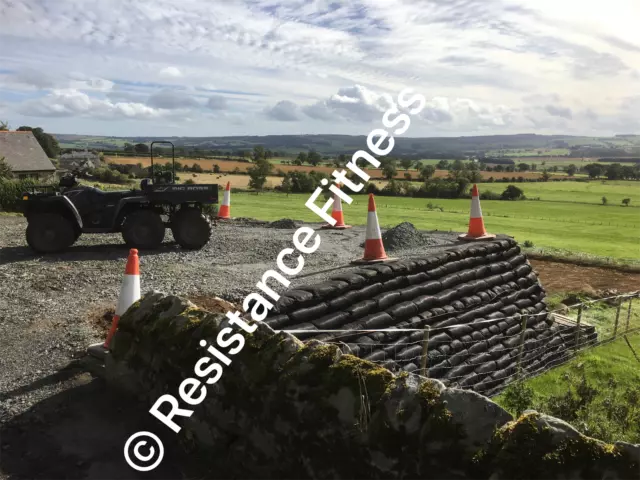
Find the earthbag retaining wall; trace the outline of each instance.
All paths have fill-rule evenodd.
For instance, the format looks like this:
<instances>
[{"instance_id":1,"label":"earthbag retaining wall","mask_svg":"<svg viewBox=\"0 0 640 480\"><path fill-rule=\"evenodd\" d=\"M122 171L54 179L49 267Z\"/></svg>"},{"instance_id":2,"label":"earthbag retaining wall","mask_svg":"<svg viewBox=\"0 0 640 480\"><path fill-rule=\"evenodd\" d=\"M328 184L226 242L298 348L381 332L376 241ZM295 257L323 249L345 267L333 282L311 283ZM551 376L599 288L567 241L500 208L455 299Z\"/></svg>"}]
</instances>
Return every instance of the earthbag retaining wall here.
<instances>
[{"instance_id":1,"label":"earthbag retaining wall","mask_svg":"<svg viewBox=\"0 0 640 480\"><path fill-rule=\"evenodd\" d=\"M251 334L241 331L246 345L234 355L224 351L232 360L216 383L206 385L206 396L196 407L184 403L178 393L181 382L194 375L194 365L207 352L200 345L201 339L214 346L219 333L227 327L239 332L224 315L207 313L185 300L152 292L133 305L121 319L106 362L106 380L112 385L129 391L150 407L166 392L177 398L180 406L194 411L190 418L174 417L181 428L178 436L185 448L203 453L216 478L490 478L495 480L510 478L637 478L640 466L640 446L620 443L611 446L583 436L561 420L530 412L516 421L504 410L478 393L445 387L443 383L403 372L397 374L366 360L343 354L336 346L313 341L306 345L287 333L276 334L264 322ZM157 431L169 428L157 421Z\"/></svg>"},{"instance_id":2,"label":"earthbag retaining wall","mask_svg":"<svg viewBox=\"0 0 640 480\"><path fill-rule=\"evenodd\" d=\"M564 361L575 343L576 326L556 324L548 313L544 290L526 257L512 238L502 236L495 241L461 245L424 257L365 266L333 277L328 281L314 285L297 287L284 293L264 322L276 330L306 330L295 334L300 339L315 339L333 343L340 342L343 351L380 363L393 371L416 371L420 366L423 332L321 333L316 330L418 329L431 328L428 346L428 377L490 395L502 389L516 375L522 328L522 316L527 315L521 366L525 373L538 372ZM579 344L596 341L594 327L584 327Z\"/></svg>"}]
</instances>

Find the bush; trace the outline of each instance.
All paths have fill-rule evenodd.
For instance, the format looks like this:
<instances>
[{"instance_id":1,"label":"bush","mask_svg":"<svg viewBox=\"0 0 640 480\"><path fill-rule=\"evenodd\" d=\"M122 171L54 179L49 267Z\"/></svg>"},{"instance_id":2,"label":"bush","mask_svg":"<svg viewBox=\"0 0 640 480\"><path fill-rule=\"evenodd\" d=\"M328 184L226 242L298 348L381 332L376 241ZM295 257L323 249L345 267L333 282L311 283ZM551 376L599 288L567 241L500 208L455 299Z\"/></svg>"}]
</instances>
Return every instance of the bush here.
<instances>
[{"instance_id":1,"label":"bush","mask_svg":"<svg viewBox=\"0 0 640 480\"><path fill-rule=\"evenodd\" d=\"M531 407L534 399L534 390L521 381L517 381L508 386L503 393L503 401L502 403L505 409L511 412L514 416L519 417L523 412Z\"/></svg>"},{"instance_id":2,"label":"bush","mask_svg":"<svg viewBox=\"0 0 640 480\"><path fill-rule=\"evenodd\" d=\"M188 179L183 183L186 185L191 185L195 184L195 181L192 179Z\"/></svg>"},{"instance_id":3,"label":"bush","mask_svg":"<svg viewBox=\"0 0 640 480\"><path fill-rule=\"evenodd\" d=\"M534 243L533 242L529 240L525 240L523 243L523 246L526 248L532 248L534 247Z\"/></svg>"},{"instance_id":4,"label":"bush","mask_svg":"<svg viewBox=\"0 0 640 480\"><path fill-rule=\"evenodd\" d=\"M219 165L215 164L213 167L213 173L221 173L221 170Z\"/></svg>"},{"instance_id":5,"label":"bush","mask_svg":"<svg viewBox=\"0 0 640 480\"><path fill-rule=\"evenodd\" d=\"M34 180L20 180L0 179L0 210L5 211L18 211L18 202L25 191L37 184Z\"/></svg>"},{"instance_id":6,"label":"bush","mask_svg":"<svg viewBox=\"0 0 640 480\"><path fill-rule=\"evenodd\" d=\"M484 191L480 193L480 199L483 200L500 200L502 199L501 195L495 192L491 191Z\"/></svg>"},{"instance_id":7,"label":"bush","mask_svg":"<svg viewBox=\"0 0 640 480\"><path fill-rule=\"evenodd\" d=\"M503 192L500 199L507 200L519 200L524 199L524 192L519 188L513 185L509 185Z\"/></svg>"}]
</instances>

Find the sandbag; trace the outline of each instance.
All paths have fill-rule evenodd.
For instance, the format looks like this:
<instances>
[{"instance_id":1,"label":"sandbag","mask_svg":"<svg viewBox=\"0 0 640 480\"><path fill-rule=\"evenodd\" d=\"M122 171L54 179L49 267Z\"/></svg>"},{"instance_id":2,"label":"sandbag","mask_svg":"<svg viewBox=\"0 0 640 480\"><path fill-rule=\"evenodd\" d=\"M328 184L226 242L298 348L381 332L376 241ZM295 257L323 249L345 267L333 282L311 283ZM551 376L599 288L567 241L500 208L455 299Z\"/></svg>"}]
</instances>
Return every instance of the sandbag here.
<instances>
[{"instance_id":1,"label":"sandbag","mask_svg":"<svg viewBox=\"0 0 640 480\"><path fill-rule=\"evenodd\" d=\"M419 359L421 355L422 351L422 345L416 344L417 345L412 345L405 348L396 354L396 360L407 361L414 359Z\"/></svg>"},{"instance_id":2,"label":"sandbag","mask_svg":"<svg viewBox=\"0 0 640 480\"><path fill-rule=\"evenodd\" d=\"M458 325L450 327L447 331L451 338L457 339L465 335L471 334L473 332L473 328L471 326L462 324L464 325Z\"/></svg>"},{"instance_id":3,"label":"sandbag","mask_svg":"<svg viewBox=\"0 0 640 480\"><path fill-rule=\"evenodd\" d=\"M329 306L324 302L322 302L315 305L309 307L296 310L291 312L288 316L295 322L309 322L315 319L320 317L329 310Z\"/></svg>"},{"instance_id":4,"label":"sandbag","mask_svg":"<svg viewBox=\"0 0 640 480\"><path fill-rule=\"evenodd\" d=\"M370 299L361 301L345 309L345 311L349 312L351 316L350 318L353 319L361 318L377 308L377 304L375 300Z\"/></svg>"},{"instance_id":5,"label":"sandbag","mask_svg":"<svg viewBox=\"0 0 640 480\"><path fill-rule=\"evenodd\" d=\"M428 343L428 349L434 349L443 344L447 344L451 343L452 339L447 333L439 333L430 337Z\"/></svg>"},{"instance_id":6,"label":"sandbag","mask_svg":"<svg viewBox=\"0 0 640 480\"><path fill-rule=\"evenodd\" d=\"M451 347L453 351L458 352L464 349L464 345L460 340L456 339L455 339L450 343L450 347Z\"/></svg>"},{"instance_id":7,"label":"sandbag","mask_svg":"<svg viewBox=\"0 0 640 480\"><path fill-rule=\"evenodd\" d=\"M480 374L487 374L496 371L498 367L497 368L497 363L494 361L486 361L488 362L484 363L478 367L475 371L475 373Z\"/></svg>"},{"instance_id":8,"label":"sandbag","mask_svg":"<svg viewBox=\"0 0 640 480\"><path fill-rule=\"evenodd\" d=\"M475 331L471 333L471 335L472 339L476 341L480 341L484 340L484 336L478 331Z\"/></svg>"},{"instance_id":9,"label":"sandbag","mask_svg":"<svg viewBox=\"0 0 640 480\"><path fill-rule=\"evenodd\" d=\"M422 295L413 299L413 302L416 306L419 312L423 312L430 309L433 306L437 304L437 298L433 296L429 295Z\"/></svg>"},{"instance_id":10,"label":"sandbag","mask_svg":"<svg viewBox=\"0 0 640 480\"><path fill-rule=\"evenodd\" d=\"M381 310L385 310L393 305L398 302L401 296L401 293L397 291L390 291L388 292L384 292L380 294L373 298L377 305L377 309Z\"/></svg>"},{"instance_id":11,"label":"sandbag","mask_svg":"<svg viewBox=\"0 0 640 480\"><path fill-rule=\"evenodd\" d=\"M440 280L443 289L450 289L459 284L460 283L460 279L458 274L457 273L453 273L449 275L448 275L444 278Z\"/></svg>"},{"instance_id":12,"label":"sandbag","mask_svg":"<svg viewBox=\"0 0 640 480\"><path fill-rule=\"evenodd\" d=\"M327 303L332 310L342 310L346 308L359 300L359 296L358 291L349 291L340 296L333 299L327 300Z\"/></svg>"},{"instance_id":13,"label":"sandbag","mask_svg":"<svg viewBox=\"0 0 640 480\"><path fill-rule=\"evenodd\" d=\"M328 297L337 295L338 293L348 289L349 285L347 282L338 280L331 280L323 282L317 284L306 286L301 288L313 294L316 299L324 299Z\"/></svg>"},{"instance_id":14,"label":"sandbag","mask_svg":"<svg viewBox=\"0 0 640 480\"><path fill-rule=\"evenodd\" d=\"M468 374L472 372L476 366L465 363L461 363L453 368L448 372L446 373L445 378L454 381L458 381L458 382Z\"/></svg>"},{"instance_id":15,"label":"sandbag","mask_svg":"<svg viewBox=\"0 0 640 480\"><path fill-rule=\"evenodd\" d=\"M463 349L449 358L448 360L451 365L453 366L457 366L469 357L469 353L467 349ZM453 347L453 343L452 341L452 345Z\"/></svg>"},{"instance_id":16,"label":"sandbag","mask_svg":"<svg viewBox=\"0 0 640 480\"><path fill-rule=\"evenodd\" d=\"M367 360L374 362L379 362L385 360L386 360L386 355L384 351L380 350L376 350L371 353L363 357L366 361Z\"/></svg>"},{"instance_id":17,"label":"sandbag","mask_svg":"<svg viewBox=\"0 0 640 480\"><path fill-rule=\"evenodd\" d=\"M311 321L317 328L321 330L336 329L346 322L350 315L348 312L334 312L336 313L329 314L318 319Z\"/></svg>"},{"instance_id":18,"label":"sandbag","mask_svg":"<svg viewBox=\"0 0 640 480\"><path fill-rule=\"evenodd\" d=\"M362 320L363 329L378 329L387 328L393 325L395 320L389 313L383 312L377 312L365 316Z\"/></svg>"},{"instance_id":19,"label":"sandbag","mask_svg":"<svg viewBox=\"0 0 640 480\"><path fill-rule=\"evenodd\" d=\"M371 299L372 298L379 294L383 291L383 284L379 282L372 284L367 286L357 291L359 295L359 300Z\"/></svg>"},{"instance_id":20,"label":"sandbag","mask_svg":"<svg viewBox=\"0 0 640 480\"><path fill-rule=\"evenodd\" d=\"M331 280L335 280L347 282L350 285L355 286L364 285L366 281L366 277L352 273L343 273L331 277Z\"/></svg>"},{"instance_id":21,"label":"sandbag","mask_svg":"<svg viewBox=\"0 0 640 480\"><path fill-rule=\"evenodd\" d=\"M458 300L454 300L451 304L451 308L452 307L456 310L463 310L466 308L465 304Z\"/></svg>"},{"instance_id":22,"label":"sandbag","mask_svg":"<svg viewBox=\"0 0 640 480\"><path fill-rule=\"evenodd\" d=\"M407 280L409 285L414 285L423 283L429 280L429 275L425 272L418 272L418 273L407 275Z\"/></svg>"},{"instance_id":23,"label":"sandbag","mask_svg":"<svg viewBox=\"0 0 640 480\"><path fill-rule=\"evenodd\" d=\"M400 291L401 296L400 297L400 301L414 300L417 296L418 297L422 295L422 287L419 285L412 285L405 288Z\"/></svg>"},{"instance_id":24,"label":"sandbag","mask_svg":"<svg viewBox=\"0 0 640 480\"><path fill-rule=\"evenodd\" d=\"M290 323L290 319L287 315L281 314L283 315L279 315L272 317L267 317L263 322L273 329L275 330L279 330L283 327Z\"/></svg>"},{"instance_id":25,"label":"sandbag","mask_svg":"<svg viewBox=\"0 0 640 480\"><path fill-rule=\"evenodd\" d=\"M486 352L488 348L488 342L484 340L480 341L479 341L471 346L468 350L470 354L475 355L484 352Z\"/></svg>"},{"instance_id":26,"label":"sandbag","mask_svg":"<svg viewBox=\"0 0 640 480\"><path fill-rule=\"evenodd\" d=\"M403 288L408 285L408 279L404 276L400 276L395 278L388 280L382 283L383 291L387 292Z\"/></svg>"},{"instance_id":27,"label":"sandbag","mask_svg":"<svg viewBox=\"0 0 640 480\"><path fill-rule=\"evenodd\" d=\"M415 303L410 301L406 301L398 304L391 307L386 310L395 320L400 320L412 317L418 313L418 308Z\"/></svg>"}]
</instances>

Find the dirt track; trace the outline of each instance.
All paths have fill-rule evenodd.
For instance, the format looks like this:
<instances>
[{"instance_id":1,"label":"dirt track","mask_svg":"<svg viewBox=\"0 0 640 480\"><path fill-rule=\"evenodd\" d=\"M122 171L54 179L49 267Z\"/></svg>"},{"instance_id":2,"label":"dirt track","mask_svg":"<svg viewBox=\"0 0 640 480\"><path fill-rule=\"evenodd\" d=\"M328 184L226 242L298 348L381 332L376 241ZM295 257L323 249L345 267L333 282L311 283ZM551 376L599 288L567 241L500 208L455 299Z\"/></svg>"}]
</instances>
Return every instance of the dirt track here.
<instances>
[{"instance_id":1,"label":"dirt track","mask_svg":"<svg viewBox=\"0 0 640 480\"><path fill-rule=\"evenodd\" d=\"M622 293L640 290L640 273L628 273L606 268L581 266L565 263L533 259L529 261L538 273L541 282L548 294L576 291L615 289Z\"/></svg>"}]
</instances>

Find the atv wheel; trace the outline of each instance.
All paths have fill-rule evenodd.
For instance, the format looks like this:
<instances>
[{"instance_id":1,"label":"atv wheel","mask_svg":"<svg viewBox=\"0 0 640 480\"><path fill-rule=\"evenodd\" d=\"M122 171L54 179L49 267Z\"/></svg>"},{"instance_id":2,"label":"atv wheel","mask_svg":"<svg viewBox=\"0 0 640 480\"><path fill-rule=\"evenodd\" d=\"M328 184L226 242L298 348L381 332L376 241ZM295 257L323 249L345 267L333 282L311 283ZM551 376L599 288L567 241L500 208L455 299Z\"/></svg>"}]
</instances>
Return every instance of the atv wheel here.
<instances>
[{"instance_id":1,"label":"atv wheel","mask_svg":"<svg viewBox=\"0 0 640 480\"><path fill-rule=\"evenodd\" d=\"M127 245L134 248L149 249L155 249L159 247L164 239L165 231L165 226L159 214L150 210L138 210L126 216L122 228L122 235L124 240Z\"/></svg>"},{"instance_id":2,"label":"atv wheel","mask_svg":"<svg viewBox=\"0 0 640 480\"><path fill-rule=\"evenodd\" d=\"M66 218L59 214L53 213L41 213L29 217L28 225L26 231L26 239L29 246L35 251L41 253L51 253L60 251L72 245L75 240L75 233L73 224Z\"/></svg>"},{"instance_id":3,"label":"atv wheel","mask_svg":"<svg viewBox=\"0 0 640 480\"><path fill-rule=\"evenodd\" d=\"M211 225L207 217L205 217L199 209L192 208L188 208L179 211L172 221L172 231L175 241L183 248L193 250L200 249L207 244L211 236Z\"/></svg>"}]
</instances>

